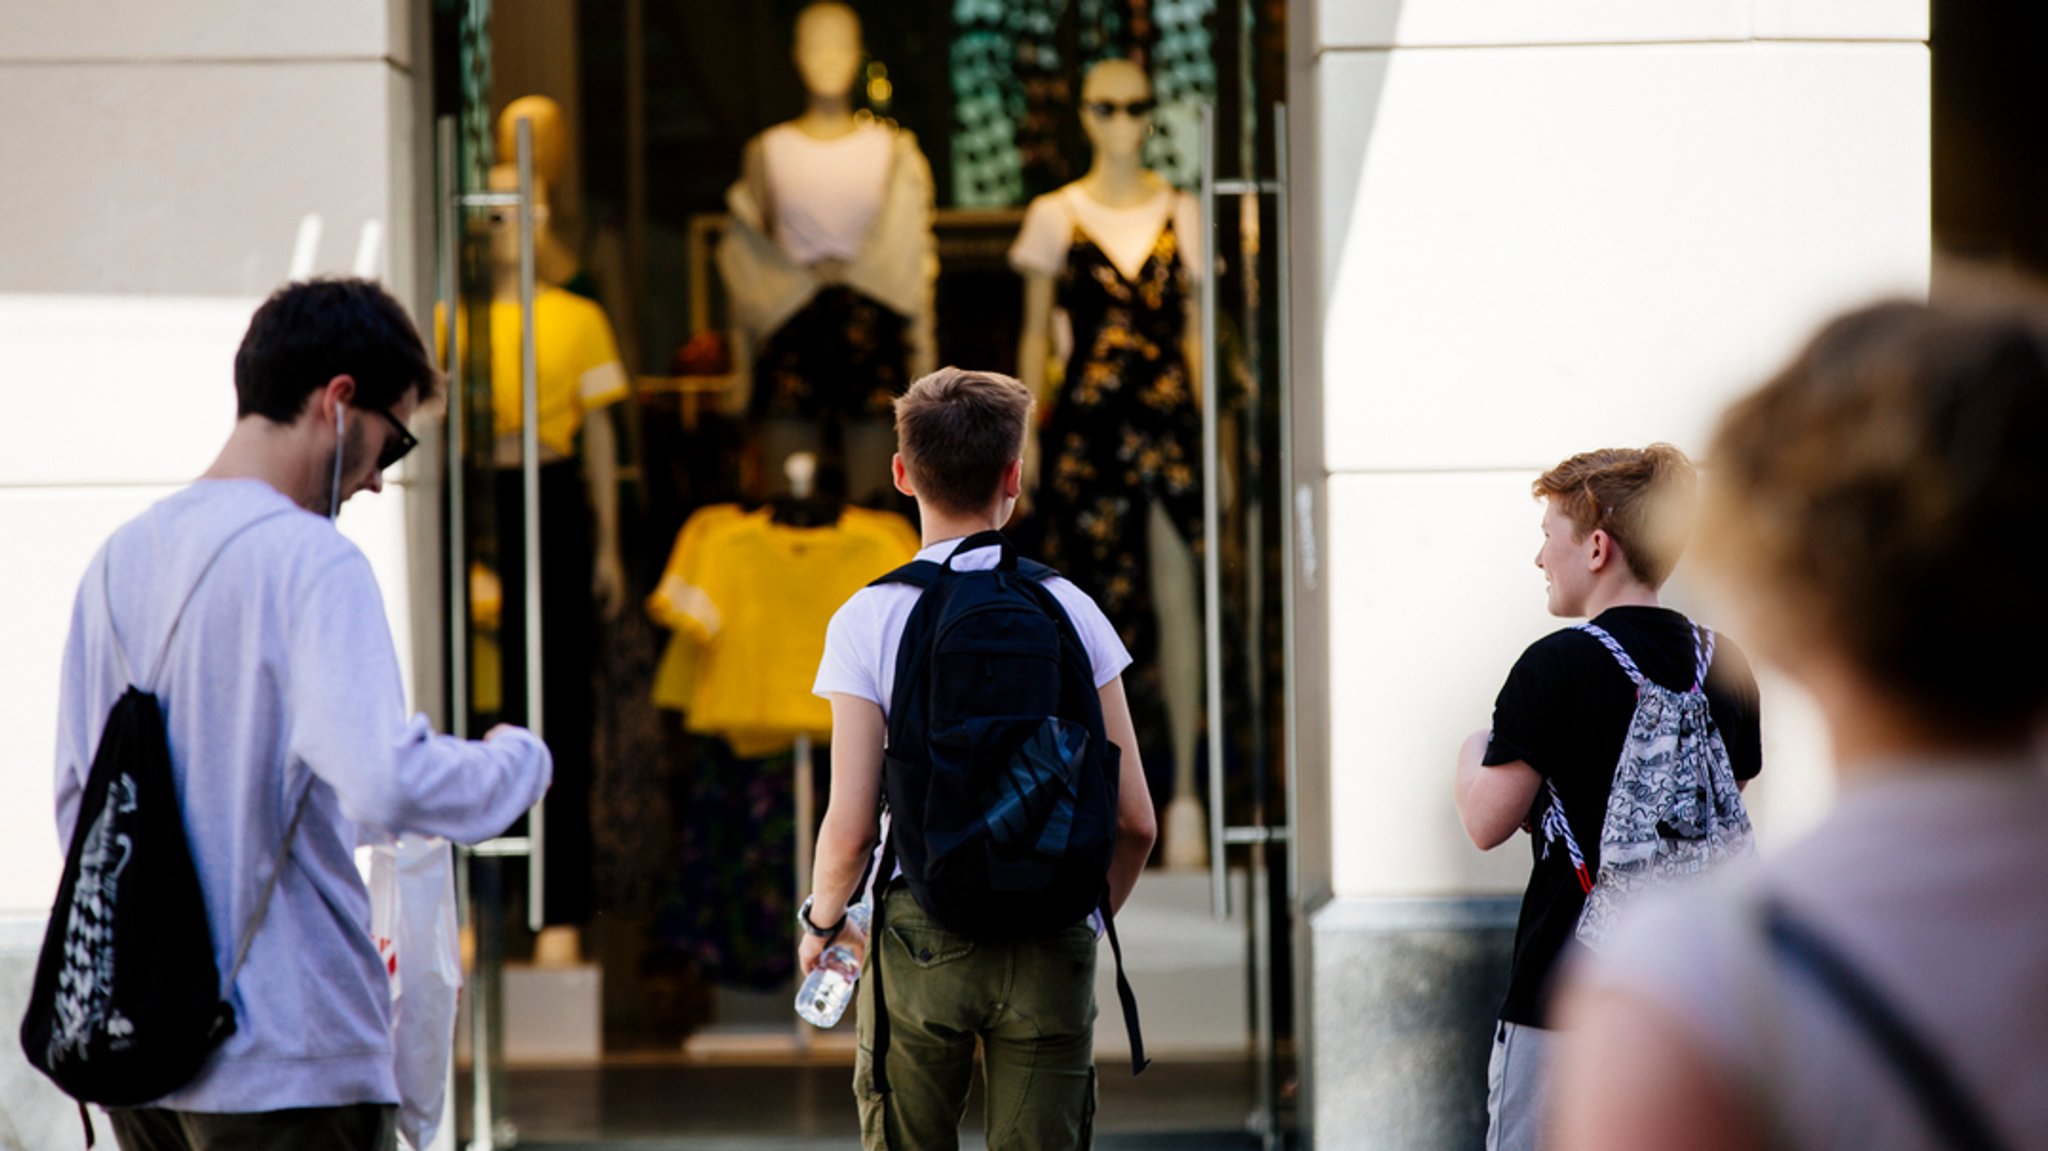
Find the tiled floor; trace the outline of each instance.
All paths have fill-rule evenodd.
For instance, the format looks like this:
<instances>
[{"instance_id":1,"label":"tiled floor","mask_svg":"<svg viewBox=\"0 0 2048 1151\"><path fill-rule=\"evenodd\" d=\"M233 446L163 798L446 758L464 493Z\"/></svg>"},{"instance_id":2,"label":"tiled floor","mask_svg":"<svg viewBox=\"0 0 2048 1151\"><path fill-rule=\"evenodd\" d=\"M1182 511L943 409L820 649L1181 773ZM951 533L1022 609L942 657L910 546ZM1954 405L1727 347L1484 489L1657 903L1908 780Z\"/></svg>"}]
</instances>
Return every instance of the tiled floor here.
<instances>
[{"instance_id":1,"label":"tiled floor","mask_svg":"<svg viewBox=\"0 0 2048 1151\"><path fill-rule=\"evenodd\" d=\"M850 1067L844 1065L722 1066L670 1063L617 1063L585 1070L511 1070L505 1086L520 1149L553 1151L857 1151ZM1251 1110L1252 1071L1244 1062L1157 1063L1139 1079L1106 1064L1101 1079L1097 1146L1108 1151L1243 1151L1259 1144L1244 1133ZM966 1147L979 1147L980 1099L970 1097Z\"/></svg>"}]
</instances>

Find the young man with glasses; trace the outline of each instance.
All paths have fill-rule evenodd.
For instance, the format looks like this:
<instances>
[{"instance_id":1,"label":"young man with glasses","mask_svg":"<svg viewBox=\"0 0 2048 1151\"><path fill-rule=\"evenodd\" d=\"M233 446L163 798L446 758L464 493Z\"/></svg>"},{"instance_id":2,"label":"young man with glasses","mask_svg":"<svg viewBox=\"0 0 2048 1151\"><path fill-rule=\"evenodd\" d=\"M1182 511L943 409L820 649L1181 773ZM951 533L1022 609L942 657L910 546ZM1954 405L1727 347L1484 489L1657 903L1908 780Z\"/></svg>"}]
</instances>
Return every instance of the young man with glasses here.
<instances>
[{"instance_id":1,"label":"young man with glasses","mask_svg":"<svg viewBox=\"0 0 2048 1151\"><path fill-rule=\"evenodd\" d=\"M218 457L200 479L118 529L91 562L77 595L63 664L56 773L59 842L69 844L102 725L133 674L161 701L172 766L220 972L234 971L238 941L253 923L246 960L224 992L238 1026L189 1083L151 1106L111 1111L117 1141L127 1151L265 1146L318 1151L395 1151L397 1106L387 973L368 932L369 896L353 862L359 840L409 832L475 842L500 832L545 793L552 771L547 749L527 731L501 726L479 742L434 734L424 716L407 717L397 655L368 559L329 522L353 493L381 490L383 472L417 444L406 425L440 380L406 311L379 286L364 280L315 280L282 288L257 310L234 362L239 417Z\"/></svg>"}]
</instances>

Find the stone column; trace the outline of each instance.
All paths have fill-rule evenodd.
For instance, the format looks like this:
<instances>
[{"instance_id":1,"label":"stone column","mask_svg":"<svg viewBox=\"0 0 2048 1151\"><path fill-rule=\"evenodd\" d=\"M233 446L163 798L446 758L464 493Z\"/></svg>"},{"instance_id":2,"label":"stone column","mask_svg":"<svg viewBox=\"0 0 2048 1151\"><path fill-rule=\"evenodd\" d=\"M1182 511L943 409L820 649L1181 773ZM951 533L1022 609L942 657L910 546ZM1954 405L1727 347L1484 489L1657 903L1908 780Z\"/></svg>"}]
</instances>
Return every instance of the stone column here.
<instances>
[{"instance_id":1,"label":"stone column","mask_svg":"<svg viewBox=\"0 0 2048 1151\"><path fill-rule=\"evenodd\" d=\"M1771 370L1830 311L1881 293L1924 293L1929 267L1929 81L1926 4L1904 0L1303 0L1291 13L1297 237L1296 340L1305 444L1298 476L1316 505L1321 569L1303 597L1303 754L1307 1113L1318 1149L1477 1146L1484 1123L1484 1061L1530 852L1521 839L1482 855L1462 835L1450 796L1454 757L1462 738L1489 722L1492 697L1521 649L1561 623L1545 615L1532 478L1576 450L1665 440L1699 451L1720 406ZM1780 683L1765 683L1767 774L1753 791L1766 844L1810 818L1824 789L1812 712ZM1682 570L1668 597L1683 610L1696 603Z\"/></svg>"}]
</instances>

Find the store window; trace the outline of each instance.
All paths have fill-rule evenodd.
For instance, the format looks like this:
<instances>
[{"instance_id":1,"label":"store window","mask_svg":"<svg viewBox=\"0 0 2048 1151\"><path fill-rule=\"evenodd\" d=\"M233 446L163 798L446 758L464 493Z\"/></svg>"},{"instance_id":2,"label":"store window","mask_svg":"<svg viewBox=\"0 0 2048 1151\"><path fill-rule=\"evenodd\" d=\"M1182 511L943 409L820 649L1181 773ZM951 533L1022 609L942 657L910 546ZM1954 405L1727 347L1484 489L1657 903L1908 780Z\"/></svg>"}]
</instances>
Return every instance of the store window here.
<instances>
[{"instance_id":1,"label":"store window","mask_svg":"<svg viewBox=\"0 0 2048 1151\"><path fill-rule=\"evenodd\" d=\"M1216 527L1226 662L1230 822L1246 823L1279 739L1278 595L1275 501L1280 348L1271 196L1239 193L1206 236L1197 202L1203 109L1214 105L1223 177L1271 170L1270 126L1284 71L1284 3L1274 0L861 0L806 27L836 43L853 18L858 50L822 63L791 43L818 9L795 0L439 0L436 98L460 140L462 332L467 534L449 558L469 601L449 650L465 655L472 727L519 715L531 665L558 673L567 651L588 658L588 714L547 718L550 732L590 732L577 764L580 808L547 814L548 883L564 858L586 872L572 895L543 885L548 932L530 936L522 864L477 863L478 887L506 908L480 966L505 1005L469 1095L539 1138L598 1133L521 1103L554 1096L567 1080L504 1068L547 1055L526 1018L536 1001L589 1014L562 972L590 972L601 1019L588 1027L557 1014L541 1038L579 1037L581 1054L809 1061L790 1007L803 840L830 787L829 728L808 688L818 653L791 656L847 596L918 549L914 511L888 484L892 398L919 372L946 362L1024 375L1027 271L1012 253L1030 204L1084 177L1105 145L1083 128L1083 82L1104 60L1130 61L1107 113L1139 178L1131 204L1087 207L1035 253L1038 288L1072 272L1144 305L1138 324L1103 297L1033 315L1038 382L1050 400L1099 344L1124 357L1103 369L1172 411L1142 454L1173 474L1172 507L1154 523L1138 480L1081 493L1106 507L1131 494L1093 588L1141 664L1129 684L1158 804L1201 796L1201 584L1203 431L1188 348L1216 346L1217 439L1231 497ZM1182 824L1183 882L1150 889L1207 943L1212 991L1147 1009L1184 1027L1164 1064L1193 1060L1186 1121L1240 1129L1253 1101L1250 953L1286 972L1286 924L1265 919L1266 949L1246 947L1249 913L1217 924L1201 853L1209 828L1198 807ZM526 657L517 365L523 316L515 288L512 109L533 132L537 349L543 397L581 396L588 420L542 424L541 660ZM606 616L599 585L558 553L588 527L601 552L615 538L625 570L622 610ZM1081 515L1024 517L1010 526L1025 551L1048 557ZM1111 412L1081 428L1090 451L1113 452L1122 433ZM616 452L617 508L602 507L592 453ZM1214 278L1221 330L1196 330L1201 278ZM559 673L541 692L548 713L585 694ZM1242 910L1255 879L1239 850L1229 883ZM1187 954L1186 939L1143 943L1156 956ZM1278 981L1273 1018L1289 1017L1284 975ZM553 841L580 830L579 855Z\"/></svg>"}]
</instances>

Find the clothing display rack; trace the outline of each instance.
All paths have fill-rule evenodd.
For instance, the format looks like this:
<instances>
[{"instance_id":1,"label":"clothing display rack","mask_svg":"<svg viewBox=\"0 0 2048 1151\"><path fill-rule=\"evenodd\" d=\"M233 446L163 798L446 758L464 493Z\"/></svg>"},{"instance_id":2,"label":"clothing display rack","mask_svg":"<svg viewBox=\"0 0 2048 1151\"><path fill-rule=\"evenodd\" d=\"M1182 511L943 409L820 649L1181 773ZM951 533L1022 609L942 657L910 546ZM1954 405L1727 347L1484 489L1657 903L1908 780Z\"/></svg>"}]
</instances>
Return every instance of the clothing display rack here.
<instances>
[{"instance_id":1,"label":"clothing display rack","mask_svg":"<svg viewBox=\"0 0 2048 1151\"><path fill-rule=\"evenodd\" d=\"M835 1033L821 1033L796 1017L792 1008L788 1025L714 1024L695 1031L683 1043L684 1052L691 1057L704 1059L736 1055L806 1054L822 1044L836 1047L853 1043L850 1032L835 1039ZM792 749L792 786L794 817L791 888L793 903L800 906L809 886L815 851L816 798L815 791L815 748L809 732L796 733ZM809 511L820 508L816 488L818 462L814 453L796 452L785 459L783 469L788 488L788 504ZM804 522L800 526L830 526L826 523Z\"/></svg>"}]
</instances>

